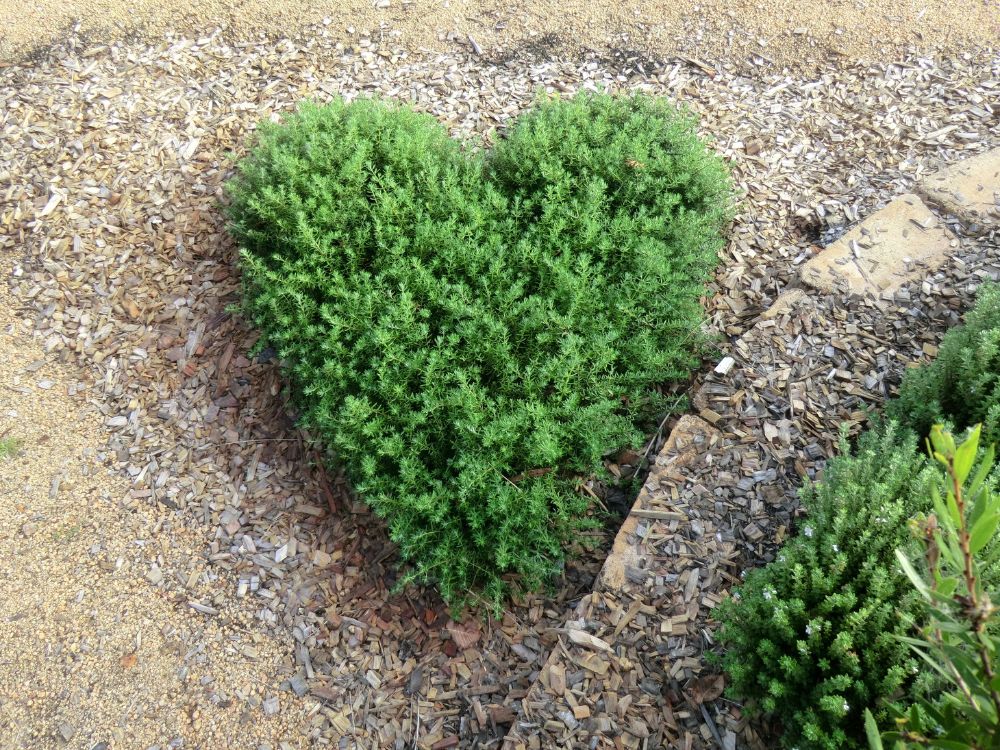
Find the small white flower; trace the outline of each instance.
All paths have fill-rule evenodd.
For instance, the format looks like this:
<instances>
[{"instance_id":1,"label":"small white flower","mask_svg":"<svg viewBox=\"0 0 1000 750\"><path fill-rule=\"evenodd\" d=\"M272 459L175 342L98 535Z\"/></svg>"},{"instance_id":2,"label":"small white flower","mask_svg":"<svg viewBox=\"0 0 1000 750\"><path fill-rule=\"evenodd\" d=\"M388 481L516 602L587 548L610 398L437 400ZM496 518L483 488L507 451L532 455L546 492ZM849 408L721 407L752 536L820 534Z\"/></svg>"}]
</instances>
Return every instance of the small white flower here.
<instances>
[{"instance_id":1,"label":"small white flower","mask_svg":"<svg viewBox=\"0 0 1000 750\"><path fill-rule=\"evenodd\" d=\"M844 713L848 712L850 707L849 706L848 701L844 700L842 705L842 709Z\"/></svg>"},{"instance_id":2,"label":"small white flower","mask_svg":"<svg viewBox=\"0 0 1000 750\"><path fill-rule=\"evenodd\" d=\"M810 526L806 526L803 531L804 535L807 537L811 538L813 535L813 528Z\"/></svg>"},{"instance_id":3,"label":"small white flower","mask_svg":"<svg viewBox=\"0 0 1000 750\"><path fill-rule=\"evenodd\" d=\"M769 588L763 591L763 596L765 600L770 601L774 595L774 591Z\"/></svg>"},{"instance_id":4,"label":"small white flower","mask_svg":"<svg viewBox=\"0 0 1000 750\"><path fill-rule=\"evenodd\" d=\"M837 544L833 544L832 547L832 548L835 553L839 553L839 547Z\"/></svg>"},{"instance_id":5,"label":"small white flower","mask_svg":"<svg viewBox=\"0 0 1000 750\"><path fill-rule=\"evenodd\" d=\"M806 631L807 636L811 636L813 632L811 625L807 625L805 628L805 633Z\"/></svg>"}]
</instances>

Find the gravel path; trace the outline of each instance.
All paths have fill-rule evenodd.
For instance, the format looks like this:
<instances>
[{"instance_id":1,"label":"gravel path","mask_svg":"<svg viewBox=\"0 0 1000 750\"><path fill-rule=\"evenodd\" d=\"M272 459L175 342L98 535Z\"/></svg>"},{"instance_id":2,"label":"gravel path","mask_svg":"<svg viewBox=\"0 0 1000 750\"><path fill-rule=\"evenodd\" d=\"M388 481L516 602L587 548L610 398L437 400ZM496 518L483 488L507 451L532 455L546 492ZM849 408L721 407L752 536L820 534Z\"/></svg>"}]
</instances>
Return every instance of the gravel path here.
<instances>
[{"instance_id":1,"label":"gravel path","mask_svg":"<svg viewBox=\"0 0 1000 750\"><path fill-rule=\"evenodd\" d=\"M824 63L819 73L747 72L747 59L650 61L647 56L599 52L547 60L541 44L509 58L476 53L466 39L447 54L419 52L391 33L355 36L349 50L338 41L343 17L305 32L306 42L232 43L225 35L109 44L71 36L51 56L0 67L0 273L14 297L3 309L0 363L0 386L0 426L25 444L13 458L0 459L0 563L15 593L0 609L0 667L8 686L0 705L0 736L16 736L16 747L110 747L220 746L212 730L236 747L407 747L497 747L573 606L589 591L600 557L582 555L551 593L514 602L501 620L452 625L431 591L393 592L395 554L382 529L337 478L322 473L287 413L276 365L267 355L247 358L255 334L226 310L239 294L232 253L217 208L232 151L240 152L259 118L289 110L302 97L381 93L437 115L458 136L489 135L524 109L538 90L569 92L593 86L664 94L692 105L732 166L745 200L708 306L717 331L734 339L791 282L818 242L910 187L929 167L1000 144L1000 56L971 50L934 59L910 55L893 64ZM947 315L894 306L885 325L941 329L969 282L928 285L927 296L946 299ZM920 354L911 337L896 335L877 365L876 383ZM798 347L786 332L774 331L770 344ZM826 386L855 408L835 378ZM54 473L66 474L50 498ZM926 13L950 13L942 3Z\"/></svg>"},{"instance_id":2,"label":"gravel path","mask_svg":"<svg viewBox=\"0 0 1000 750\"><path fill-rule=\"evenodd\" d=\"M0 748L104 748L191 747L252 747L264 740L276 743L293 734L304 718L301 704L267 717L261 703L282 694L278 684L288 646L267 633L253 632L245 622L209 617L192 609L190 601L209 601L232 586L192 554L185 597L156 588L164 573L157 564L170 519L153 506L122 508L129 483L102 460L105 438L98 412L86 401L94 396L79 380L79 371L53 362L31 338L31 322L14 314L21 306L0 291L0 433L7 447L0 459L0 571L6 593L0 600L0 738ZM172 540L192 553L203 541L196 534L171 533Z\"/></svg>"},{"instance_id":3,"label":"gravel path","mask_svg":"<svg viewBox=\"0 0 1000 750\"><path fill-rule=\"evenodd\" d=\"M169 28L197 36L221 27L232 40L252 40L264 34L277 39L289 35L309 38L312 24L324 24L323 33L349 46L363 37L380 37L410 48L449 52L473 48L493 57L508 57L529 50L575 54L586 49L640 50L653 56L684 55L709 59L725 58L756 64L813 65L837 59L889 59L907 50L952 54L973 47L995 46L1000 34L1000 2L996 0L898 0L892 4L867 0L836 0L828 2L702 0L698 2L632 0L598 3L581 0L339 0L335 3L321 0L133 0L0 0L0 60L17 58L48 47L64 38L71 28L99 43L116 38L157 37Z\"/></svg>"}]
</instances>

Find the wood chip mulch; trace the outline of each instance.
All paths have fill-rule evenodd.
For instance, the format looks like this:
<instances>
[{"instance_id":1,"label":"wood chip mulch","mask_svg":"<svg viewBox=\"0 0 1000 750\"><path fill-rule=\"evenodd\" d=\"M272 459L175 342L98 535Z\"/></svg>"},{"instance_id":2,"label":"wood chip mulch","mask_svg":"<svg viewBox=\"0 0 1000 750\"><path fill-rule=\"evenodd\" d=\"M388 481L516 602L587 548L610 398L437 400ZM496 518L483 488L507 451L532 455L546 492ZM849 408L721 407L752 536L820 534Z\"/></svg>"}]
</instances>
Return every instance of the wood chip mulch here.
<instances>
[{"instance_id":1,"label":"wood chip mulch","mask_svg":"<svg viewBox=\"0 0 1000 750\"><path fill-rule=\"evenodd\" d=\"M684 416L671 432L598 578L594 593L577 607L558 644L523 703L523 711L506 739L512 748L578 747L770 747L776 730L765 723L748 721L744 707L722 696L726 680L707 656L718 653L713 610L748 568L770 562L803 514L796 497L800 484L820 477L827 457L834 455L841 427L855 435L894 388L904 367L935 352L941 332L957 322L981 280L1000 278L1000 251L995 241L981 242L959 235L962 240L952 266L883 299L826 296L793 287L730 347L715 369L707 375L692 400L699 417Z\"/></svg>"},{"instance_id":2,"label":"wood chip mulch","mask_svg":"<svg viewBox=\"0 0 1000 750\"><path fill-rule=\"evenodd\" d=\"M255 633L267 631L287 641L287 657L277 677L284 693L246 706L270 715L286 700L306 702L309 717L287 747L498 748L511 727L538 741L595 727L587 747L713 746L756 742L740 708L717 697L720 683L701 658L711 644L711 608L744 567L769 559L776 540L795 523L794 484L820 470L842 419L860 425L865 404L878 404L905 365L932 347L983 278L997 275L995 237L964 243L961 260L891 302L815 298L808 314L788 313L744 336L819 243L907 187L931 165L997 143L1000 59L908 60L880 66L831 69L810 80L769 73L750 78L725 65L623 60L595 54L578 60L488 62L473 56L417 55L373 37L352 53L331 45L319 32L308 44L231 44L214 35L200 40L171 38L157 45L70 46L50 58L0 70L0 246L20 319L31 321L50 358L80 366L69 392L97 409L109 432L102 458L132 482L120 512L156 518L156 537L134 547L135 563L148 569L150 587L204 617L252 661ZM488 134L527 106L537 91L566 92L596 86L669 95L692 106L732 166L744 199L709 304L722 355L736 360L729 373L708 376L694 404L719 433L702 457L672 474L649 509L669 514L683 504L693 520L681 528L671 516L646 516L635 532L652 555L646 567L628 572L624 592L590 594L602 555L580 553L552 592L515 601L501 619L452 622L434 593L417 589L394 594L396 556L384 530L337 476L327 476L288 413L277 363L266 353L249 358L255 334L227 308L238 299L238 274L219 210L231 152L242 153L258 119L286 112L301 98L376 94L406 101L441 118L456 135ZM531 692L553 649L567 658L545 676L565 707L552 713ZM626 648L612 668L602 645L615 630Z\"/></svg>"}]
</instances>

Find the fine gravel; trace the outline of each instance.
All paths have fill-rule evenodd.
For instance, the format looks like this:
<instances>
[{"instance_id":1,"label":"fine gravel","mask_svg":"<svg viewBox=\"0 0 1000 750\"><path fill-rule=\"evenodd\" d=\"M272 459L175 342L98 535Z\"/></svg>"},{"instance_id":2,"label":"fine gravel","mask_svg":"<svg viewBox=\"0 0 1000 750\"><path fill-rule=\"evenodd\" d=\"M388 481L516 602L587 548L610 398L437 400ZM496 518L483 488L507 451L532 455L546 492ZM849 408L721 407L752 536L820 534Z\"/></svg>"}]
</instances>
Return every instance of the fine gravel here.
<instances>
[{"instance_id":1,"label":"fine gravel","mask_svg":"<svg viewBox=\"0 0 1000 750\"><path fill-rule=\"evenodd\" d=\"M327 476L288 415L277 365L267 351L251 358L255 334L227 307L238 299L238 273L219 209L223 183L261 118L280 116L305 97L382 95L436 115L458 137L492 138L540 93L567 94L586 88L656 93L691 106L731 166L743 201L707 306L724 351L797 275L797 268L824 240L876 209L936 166L1000 145L1000 57L972 47L935 58L909 54L870 64L824 61L811 73L747 69L747 58L679 59L601 50L554 58L543 44L505 56L465 45L448 53L418 51L388 31L341 41L342 18L307 29L299 41L234 42L225 34L162 37L149 44L70 36L46 55L0 68L0 274L13 297L4 305L0 431L24 440L23 449L0 462L3 569L11 592L0 614L0 673L10 688L0 695L0 736L17 738L13 747L215 747L223 735L236 747L497 747L573 607L589 589L600 556L582 554L552 592L517 600L501 619L452 624L432 591L393 592L396 560L384 531L336 476ZM995 276L995 239L976 244L977 259L944 268L906 303L887 306L877 385L921 354L915 332L931 339L956 320L974 283ZM797 337L777 330L759 349L798 349ZM848 397L835 377L822 387L835 396ZM694 732L692 747L708 746L705 732ZM853 314L830 302L829 317Z\"/></svg>"},{"instance_id":2,"label":"fine gravel","mask_svg":"<svg viewBox=\"0 0 1000 750\"><path fill-rule=\"evenodd\" d=\"M9 297L5 283L0 290L0 438L9 449L0 453L0 576L6 594L0 598L0 748L256 747L262 741L277 742L293 733L306 717L301 702L269 717L259 709L268 698L290 703L281 685L282 662L288 658L286 640L261 631L236 639L231 633L249 630L251 621L217 621L193 610L188 600L204 600L235 585L193 552L203 547L203 536L177 529L162 508L150 505L123 512L119 502L128 495L129 481L99 458L99 448L106 440L98 411L87 401L77 368L55 363L31 337L32 324L14 314L21 306ZM158 589L160 546L166 540L191 554L187 595L179 596Z\"/></svg>"},{"instance_id":3,"label":"fine gravel","mask_svg":"<svg viewBox=\"0 0 1000 750\"><path fill-rule=\"evenodd\" d=\"M700 2L674 2L670 0L619 0L610 4L579 0L339 0L332 2L317 0L133 0L0 0L0 60L14 60L47 49L75 30L98 43L125 38L157 38L170 29L197 37L221 28L229 39L243 41L291 37L303 40L314 34L313 25L323 24L324 33L350 47L364 37L378 37L417 50L454 53L465 48L492 57L511 57L525 50L571 54L600 49L635 50L658 57L676 55L736 61L746 64L812 67L834 60L887 60L906 52L949 55L970 49L995 49L1000 35L1000 7L997 0L898 0L890 4L868 0L834 0L827 2L704 0Z\"/></svg>"}]
</instances>

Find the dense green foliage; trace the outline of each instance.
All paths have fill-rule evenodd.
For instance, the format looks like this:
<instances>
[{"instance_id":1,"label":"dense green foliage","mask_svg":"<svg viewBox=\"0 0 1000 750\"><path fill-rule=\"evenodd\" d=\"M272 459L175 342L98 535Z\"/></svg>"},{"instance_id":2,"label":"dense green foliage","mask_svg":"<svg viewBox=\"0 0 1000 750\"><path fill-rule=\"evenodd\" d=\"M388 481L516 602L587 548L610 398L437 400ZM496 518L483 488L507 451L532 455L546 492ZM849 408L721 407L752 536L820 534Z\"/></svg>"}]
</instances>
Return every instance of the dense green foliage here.
<instances>
[{"instance_id":1,"label":"dense green foliage","mask_svg":"<svg viewBox=\"0 0 1000 750\"><path fill-rule=\"evenodd\" d=\"M563 546L583 524L589 502L575 489L580 476L599 471L605 453L638 442L636 419L657 406L653 384L688 376L702 316L698 301L720 245L730 197L725 167L699 142L690 118L655 98L580 97L539 102L489 154L465 150L432 118L373 101L306 105L279 125L262 125L258 143L229 185L231 229L242 251L245 312L284 363L303 420L340 458L357 490L387 523L415 579L435 582L446 600L459 605L476 589L498 603L513 579L532 588L560 566Z\"/></svg>"},{"instance_id":2,"label":"dense green foliage","mask_svg":"<svg viewBox=\"0 0 1000 750\"><path fill-rule=\"evenodd\" d=\"M734 696L756 699L759 709L773 714L783 722L785 747L835 748L856 747L863 738L863 711L909 687L919 661L897 637L906 633L908 625L898 616L898 610L914 612L919 600L898 568L894 550L910 541L907 522L915 513L930 508L929 484L934 478L914 439L891 424L880 431L865 433L854 453L842 439L841 454L830 461L822 481L805 487L801 498L809 514L798 534L783 546L775 562L750 572L734 597L720 607L722 643L728 648L723 658Z\"/></svg>"},{"instance_id":3,"label":"dense green foliage","mask_svg":"<svg viewBox=\"0 0 1000 750\"><path fill-rule=\"evenodd\" d=\"M899 561L913 586L926 603L927 620L919 623L917 636L903 639L938 677L944 689L907 707L894 707L890 729L880 736L873 713L867 712L866 725L872 750L882 750L884 741L896 750L923 747L944 750L971 750L1000 747L1000 702L998 612L987 587L996 581L994 565L1000 551L994 541L1000 520L1000 497L988 477L993 467L994 446L988 446L976 466L981 427L977 425L963 442L957 444L953 436L938 425L932 428L930 439L935 459L944 469L932 496L934 513L913 519L913 530L923 543L922 555L914 564L903 550L896 550Z\"/></svg>"},{"instance_id":4,"label":"dense green foliage","mask_svg":"<svg viewBox=\"0 0 1000 750\"><path fill-rule=\"evenodd\" d=\"M942 340L937 357L931 362L909 370L904 377L898 398L887 405L887 415L911 427L925 437L933 424L948 423L958 431L982 422L985 441L1000 440L1000 285L982 286L975 307L967 314L965 324L948 331Z\"/></svg>"},{"instance_id":5,"label":"dense green foliage","mask_svg":"<svg viewBox=\"0 0 1000 750\"><path fill-rule=\"evenodd\" d=\"M991 691L987 674L999 643L988 593L1000 579L1000 546L992 542L999 516L995 494L998 476L988 477L991 455L982 459L983 470L971 485L967 529L953 489L967 480L976 452L977 439L967 440L957 451L952 436L932 426L944 423L959 431L981 422L985 442L1000 439L1000 286L985 285L964 324L946 333L935 360L906 372L898 398L887 405L885 423L864 435L854 455L844 443L841 456L832 460L823 481L802 491L808 514L802 533L785 545L776 561L750 574L736 597L721 608L723 642L729 646L724 658L734 694L757 700L757 706L782 720L785 745L827 748L856 747L862 743L862 716L867 712L870 741L878 744L876 722L898 726L884 736L900 746L985 747L994 743L1000 696ZM932 586L922 584L909 562L914 545L909 530L913 518L923 519ZM946 466L951 482L929 464L916 442L932 435L936 460ZM969 570L960 540L976 538L973 582L954 573ZM972 612L967 605L973 598L986 604ZM936 490L944 481L946 502ZM990 653L983 661L980 646Z\"/></svg>"}]
</instances>

